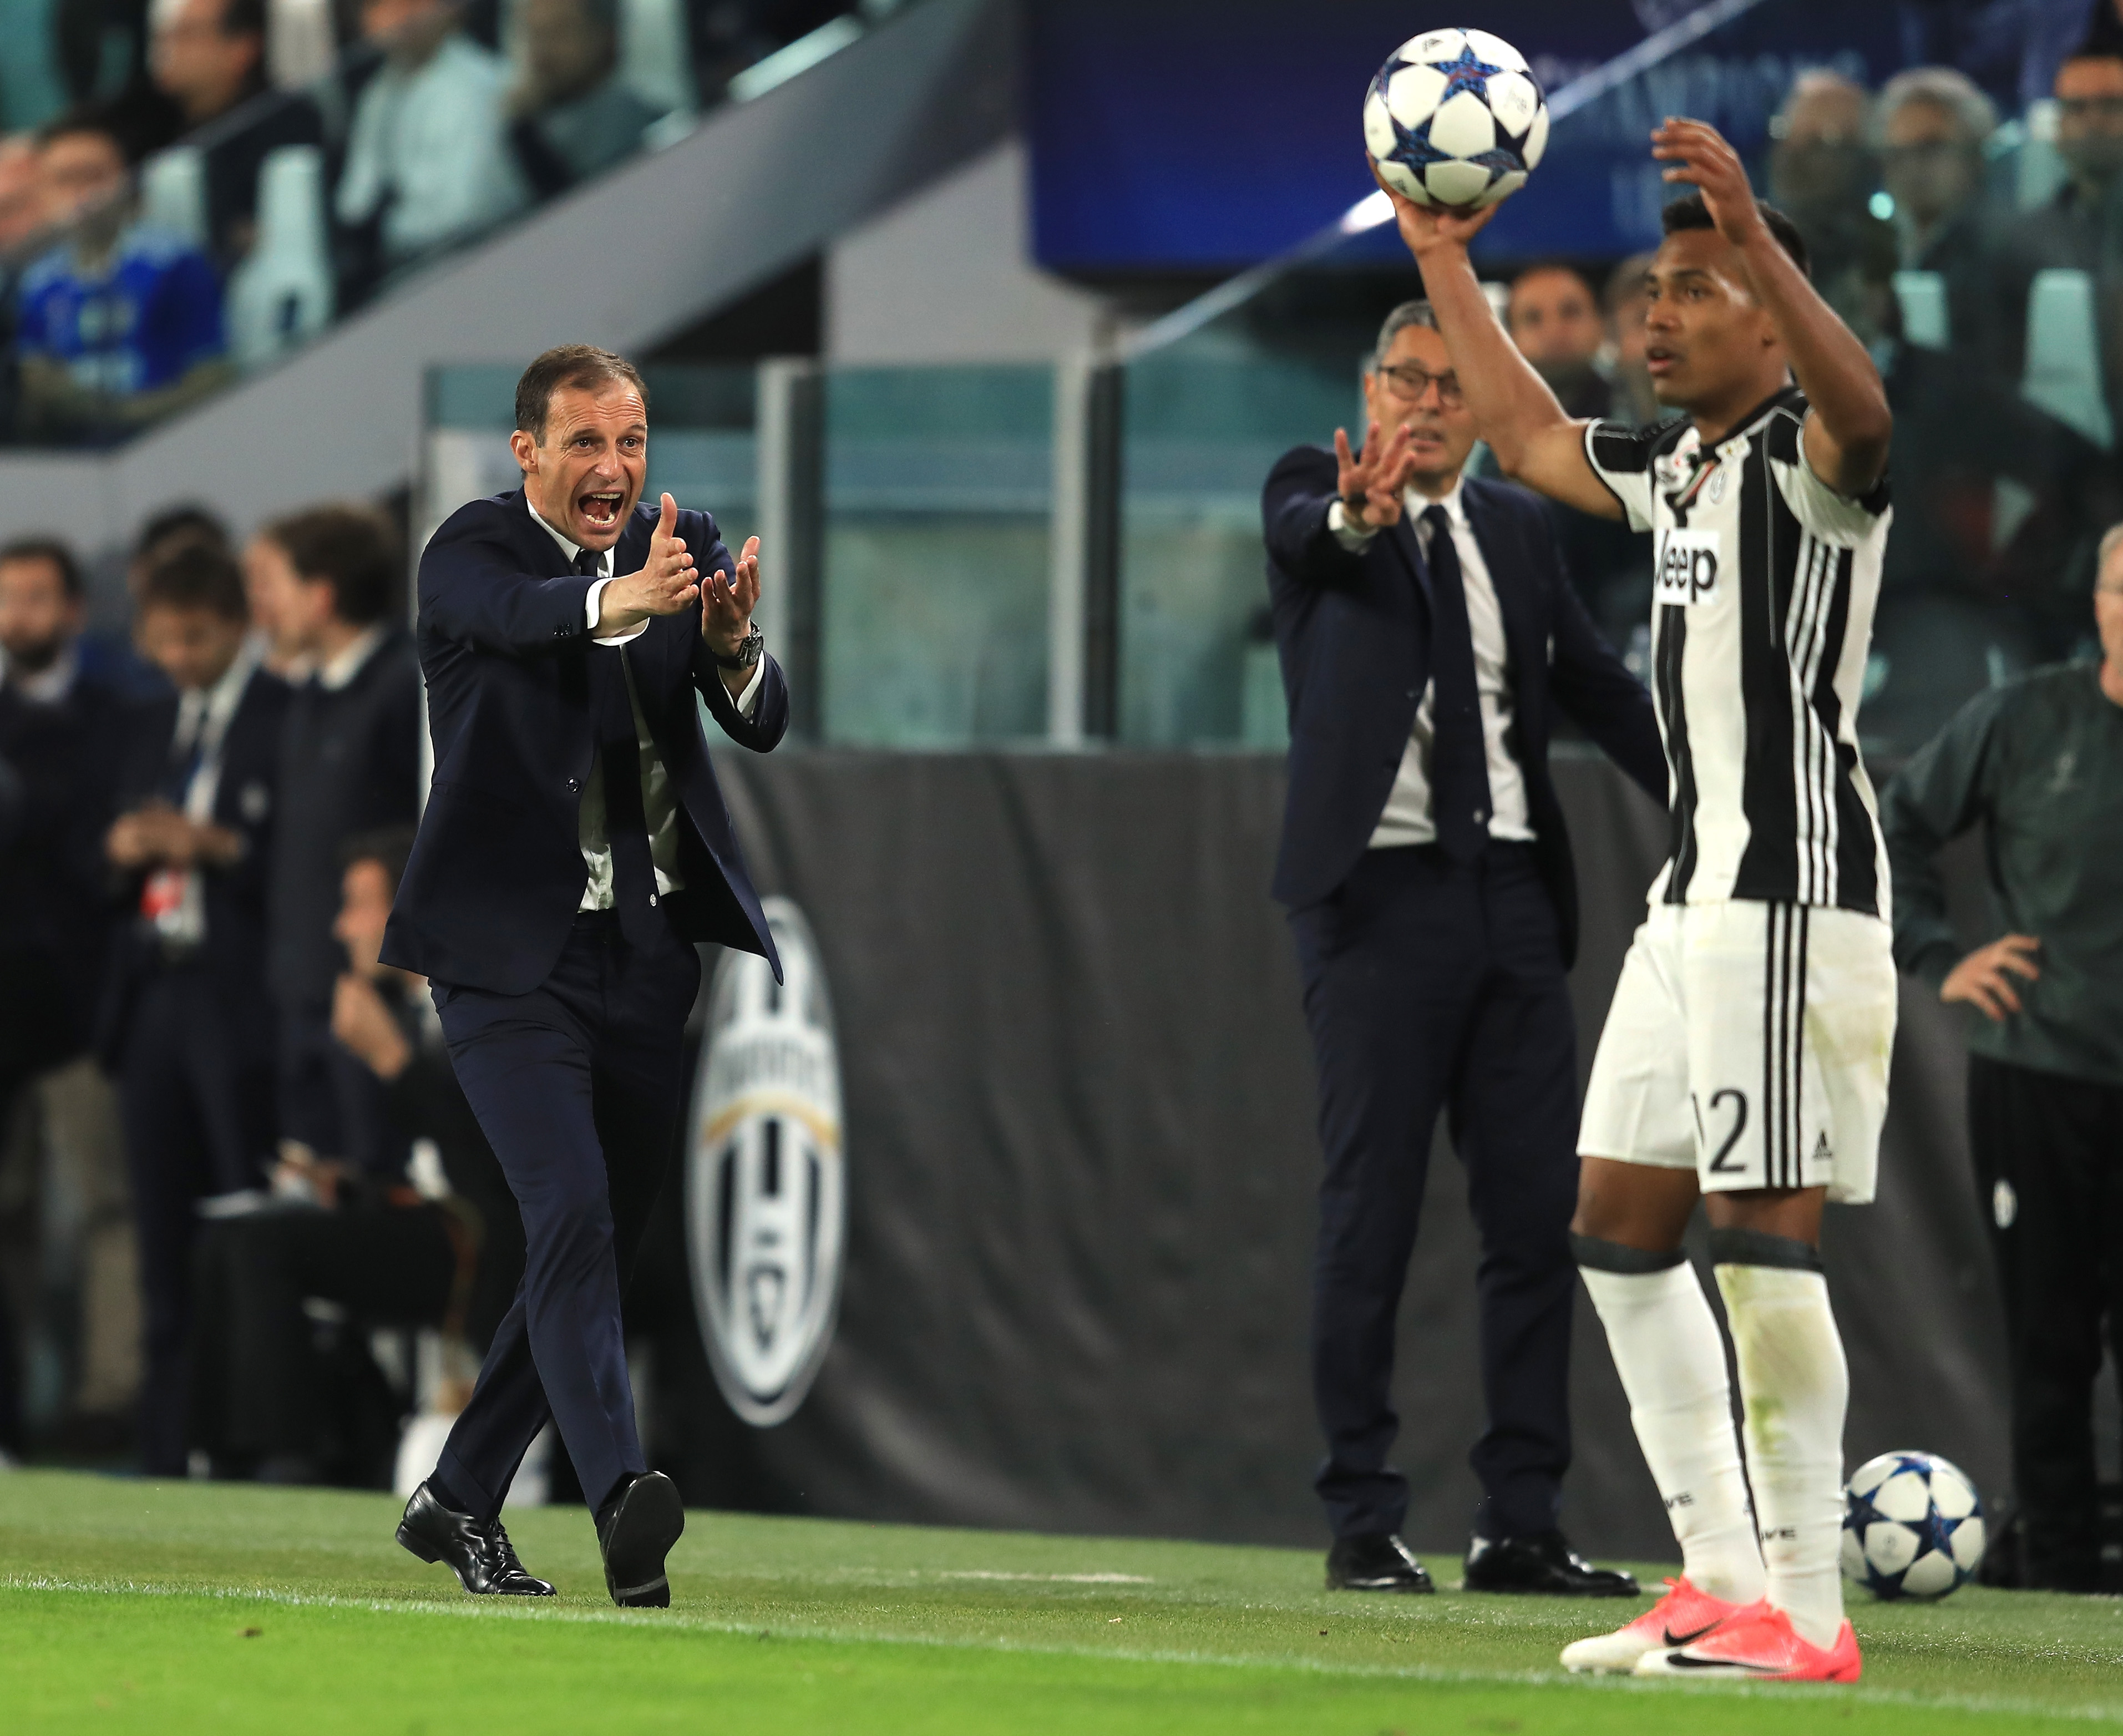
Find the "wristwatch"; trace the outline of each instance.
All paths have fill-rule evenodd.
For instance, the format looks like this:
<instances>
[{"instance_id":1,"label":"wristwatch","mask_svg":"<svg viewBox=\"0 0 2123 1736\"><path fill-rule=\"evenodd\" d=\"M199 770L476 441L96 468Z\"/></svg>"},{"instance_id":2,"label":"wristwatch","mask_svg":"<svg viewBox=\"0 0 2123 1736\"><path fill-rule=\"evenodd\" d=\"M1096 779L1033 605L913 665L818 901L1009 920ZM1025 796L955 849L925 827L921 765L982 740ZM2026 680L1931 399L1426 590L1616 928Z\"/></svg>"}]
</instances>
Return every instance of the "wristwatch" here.
<instances>
[{"instance_id":1,"label":"wristwatch","mask_svg":"<svg viewBox=\"0 0 2123 1736\"><path fill-rule=\"evenodd\" d=\"M725 655L709 646L710 655L719 667L729 670L749 669L757 665L763 653L764 636L761 628L755 623L751 626L748 633L739 642L733 655Z\"/></svg>"}]
</instances>

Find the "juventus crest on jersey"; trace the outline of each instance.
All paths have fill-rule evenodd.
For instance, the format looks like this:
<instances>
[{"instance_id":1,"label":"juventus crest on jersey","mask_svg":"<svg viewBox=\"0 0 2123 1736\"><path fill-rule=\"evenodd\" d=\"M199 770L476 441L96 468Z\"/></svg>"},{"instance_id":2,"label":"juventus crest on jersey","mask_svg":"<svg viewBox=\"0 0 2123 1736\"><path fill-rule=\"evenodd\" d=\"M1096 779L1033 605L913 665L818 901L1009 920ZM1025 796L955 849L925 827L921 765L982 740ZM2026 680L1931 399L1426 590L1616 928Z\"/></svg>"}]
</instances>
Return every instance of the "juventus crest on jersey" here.
<instances>
[{"instance_id":1,"label":"juventus crest on jersey","mask_svg":"<svg viewBox=\"0 0 2123 1736\"><path fill-rule=\"evenodd\" d=\"M1832 907L1886 916L1888 877L1875 799L1859 753L1856 722L1891 512L1886 480L1861 500L1842 498L1812 473L1800 446L1807 402L1794 387L1772 397L1712 448L1687 421L1640 429L1613 422L1589 425L1585 445L1592 467L1622 504L1632 528L1654 533L1653 692L1671 771L1671 849L1651 901L1695 904L1736 898Z\"/></svg>"}]
</instances>

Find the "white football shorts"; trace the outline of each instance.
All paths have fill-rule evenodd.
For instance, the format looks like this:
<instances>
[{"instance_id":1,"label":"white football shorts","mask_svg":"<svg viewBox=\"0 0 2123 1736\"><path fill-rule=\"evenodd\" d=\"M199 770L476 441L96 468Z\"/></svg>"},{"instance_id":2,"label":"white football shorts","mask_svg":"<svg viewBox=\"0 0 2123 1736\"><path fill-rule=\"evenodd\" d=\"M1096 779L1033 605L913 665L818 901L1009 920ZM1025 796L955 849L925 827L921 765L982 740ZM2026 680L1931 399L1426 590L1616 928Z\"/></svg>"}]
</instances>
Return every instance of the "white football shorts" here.
<instances>
[{"instance_id":1,"label":"white football shorts","mask_svg":"<svg viewBox=\"0 0 2123 1736\"><path fill-rule=\"evenodd\" d=\"M1706 1192L1825 1185L1832 1201L1866 1203L1873 1198L1897 1010L1897 982L1888 922L1859 912L1781 903L1735 901L1652 907L1627 954L1598 1046L1583 1107L1580 1154L1695 1171Z\"/></svg>"}]
</instances>

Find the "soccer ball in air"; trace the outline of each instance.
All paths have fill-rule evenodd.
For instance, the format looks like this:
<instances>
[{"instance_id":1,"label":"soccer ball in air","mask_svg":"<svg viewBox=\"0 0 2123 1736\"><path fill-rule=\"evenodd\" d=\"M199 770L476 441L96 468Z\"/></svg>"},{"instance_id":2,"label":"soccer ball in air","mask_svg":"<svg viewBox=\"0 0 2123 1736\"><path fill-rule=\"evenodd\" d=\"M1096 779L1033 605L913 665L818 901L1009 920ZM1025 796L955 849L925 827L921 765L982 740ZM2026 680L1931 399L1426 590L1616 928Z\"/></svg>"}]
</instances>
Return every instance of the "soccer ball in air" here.
<instances>
[{"instance_id":1,"label":"soccer ball in air","mask_svg":"<svg viewBox=\"0 0 2123 1736\"><path fill-rule=\"evenodd\" d=\"M1859 1468L1848 1484L1839 1559L1844 1574L1883 1599L1943 1598L1972 1577L1985 1552L1985 1526L1978 1492L1966 1475L1944 1458L1922 1452L1894 1452L1875 1457Z\"/></svg>"},{"instance_id":2,"label":"soccer ball in air","mask_svg":"<svg viewBox=\"0 0 2123 1736\"><path fill-rule=\"evenodd\" d=\"M1548 140L1549 120L1544 98L1522 54L1501 38L1482 30L1449 28L1424 32L1400 46L1372 80L1363 106L1364 131L1369 155L1388 185L1421 205L1468 209L1493 205L1518 189L1540 161Z\"/></svg>"}]
</instances>

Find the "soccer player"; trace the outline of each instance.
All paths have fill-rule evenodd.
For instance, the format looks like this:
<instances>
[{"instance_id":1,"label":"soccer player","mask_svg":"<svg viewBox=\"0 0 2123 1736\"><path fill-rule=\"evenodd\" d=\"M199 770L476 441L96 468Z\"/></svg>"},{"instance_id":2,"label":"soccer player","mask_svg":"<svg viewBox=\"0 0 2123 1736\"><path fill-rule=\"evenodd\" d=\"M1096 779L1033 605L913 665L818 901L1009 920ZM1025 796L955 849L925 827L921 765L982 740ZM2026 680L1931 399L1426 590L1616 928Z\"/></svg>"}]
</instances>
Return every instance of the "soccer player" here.
<instances>
[{"instance_id":1,"label":"soccer player","mask_svg":"<svg viewBox=\"0 0 2123 1736\"><path fill-rule=\"evenodd\" d=\"M1666 180L1696 189L1664 210L1665 239L1649 270L1646 359L1660 400L1687 419L1647 429L1569 419L1492 316L1466 252L1489 216L1394 204L1477 422L1507 472L1556 500L1655 533L1654 695L1670 764L1671 848L1621 973L1584 1102L1573 1247L1631 1403L1634 1427L1680 1542L1685 1568L1659 1604L1622 1630L1565 1649L1571 1669L1791 1680L1854 1680L1862 1660L1842 1610L1838 1559L1848 1371L1817 1253L1824 1201L1872 1198L1896 1006L1885 854L1854 725L1890 515L1885 476L1892 419L1867 351L1809 284L1803 243L1787 218L1755 199L1740 157L1709 125L1671 118L1652 135ZM1745 1415L1745 1475L1718 1326L1680 1243L1699 1194L1733 1336Z\"/></svg>"}]
</instances>

